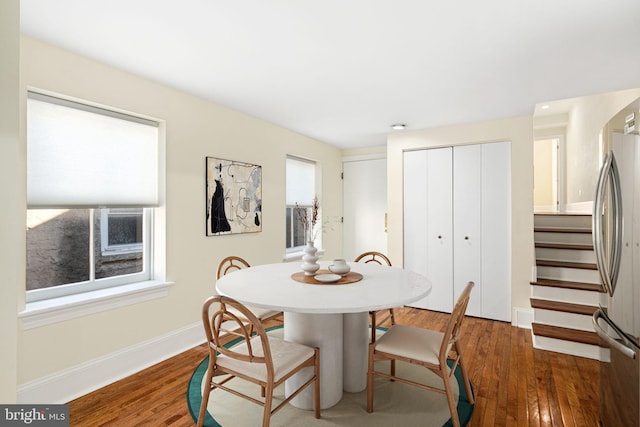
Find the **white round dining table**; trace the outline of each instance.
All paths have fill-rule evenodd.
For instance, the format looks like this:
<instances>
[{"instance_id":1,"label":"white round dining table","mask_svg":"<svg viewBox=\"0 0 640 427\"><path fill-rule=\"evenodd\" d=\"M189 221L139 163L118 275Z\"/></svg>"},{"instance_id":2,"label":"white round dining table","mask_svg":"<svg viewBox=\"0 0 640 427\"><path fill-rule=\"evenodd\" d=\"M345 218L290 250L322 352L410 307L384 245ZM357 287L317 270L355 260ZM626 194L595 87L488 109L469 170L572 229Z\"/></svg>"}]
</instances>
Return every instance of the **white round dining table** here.
<instances>
[{"instance_id":1,"label":"white round dining table","mask_svg":"<svg viewBox=\"0 0 640 427\"><path fill-rule=\"evenodd\" d=\"M320 403L323 410L339 402L344 392L360 392L366 388L366 378L369 336L368 329L368 313L372 311L401 306L427 296L431 290L431 284L423 275L396 267L383 266L373 263L349 263L351 271L362 275L362 279L354 283L342 284L329 283L317 284L303 283L293 279L292 275L301 271L300 263L290 262L254 266L235 271L216 280L216 289L218 293L232 298L246 305L284 311L284 339L320 348ZM297 408L313 409L313 389L309 387L290 401ZM285 393L295 389L306 381L311 375L311 368L307 368L285 382ZM326 270L331 261L320 262L321 269Z\"/></svg>"}]
</instances>

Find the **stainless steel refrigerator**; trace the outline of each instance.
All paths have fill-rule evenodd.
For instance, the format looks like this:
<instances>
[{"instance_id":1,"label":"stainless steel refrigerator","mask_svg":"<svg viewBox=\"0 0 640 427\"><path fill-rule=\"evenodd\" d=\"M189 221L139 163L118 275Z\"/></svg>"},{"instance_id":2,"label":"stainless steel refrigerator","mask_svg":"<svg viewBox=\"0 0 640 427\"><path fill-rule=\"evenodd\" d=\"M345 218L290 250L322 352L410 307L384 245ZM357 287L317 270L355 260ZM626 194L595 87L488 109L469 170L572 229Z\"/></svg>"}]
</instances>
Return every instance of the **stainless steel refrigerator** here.
<instances>
[{"instance_id":1,"label":"stainless steel refrigerator","mask_svg":"<svg viewBox=\"0 0 640 427\"><path fill-rule=\"evenodd\" d=\"M594 204L593 227L594 245L598 267L606 293L601 302L601 307L593 314L593 323L596 331L606 345L601 351L600 374L600 412L602 425L607 427L640 426L640 230L640 135L613 132L613 149L606 156L599 176Z\"/></svg>"}]
</instances>

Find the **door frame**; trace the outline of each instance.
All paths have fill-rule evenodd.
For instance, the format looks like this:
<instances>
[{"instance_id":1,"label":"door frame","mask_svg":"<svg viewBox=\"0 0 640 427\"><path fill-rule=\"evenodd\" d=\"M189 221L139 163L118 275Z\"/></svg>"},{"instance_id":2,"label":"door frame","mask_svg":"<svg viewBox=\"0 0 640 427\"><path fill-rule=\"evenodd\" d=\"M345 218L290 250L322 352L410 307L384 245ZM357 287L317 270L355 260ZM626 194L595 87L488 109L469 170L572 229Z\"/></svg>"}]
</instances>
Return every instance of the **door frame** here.
<instances>
[{"instance_id":1,"label":"door frame","mask_svg":"<svg viewBox=\"0 0 640 427\"><path fill-rule=\"evenodd\" d=\"M563 134L553 133L546 135L539 135L534 138L534 146L538 141L556 140L556 150L554 151L555 169L554 167L555 177L554 181L555 187L555 207L554 211L559 212L566 212L567 208L566 203L566 146L565 137ZM534 184L535 182L535 163L534 165ZM538 210L534 204L534 211Z\"/></svg>"}]
</instances>

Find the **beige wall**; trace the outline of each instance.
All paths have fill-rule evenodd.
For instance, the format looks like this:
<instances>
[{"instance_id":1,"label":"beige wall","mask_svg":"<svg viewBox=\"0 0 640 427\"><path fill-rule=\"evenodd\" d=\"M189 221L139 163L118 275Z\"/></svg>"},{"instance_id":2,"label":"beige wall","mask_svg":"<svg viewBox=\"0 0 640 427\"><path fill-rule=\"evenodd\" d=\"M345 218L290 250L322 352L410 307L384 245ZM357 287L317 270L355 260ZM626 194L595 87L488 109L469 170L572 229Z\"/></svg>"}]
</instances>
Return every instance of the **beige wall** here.
<instances>
[{"instance_id":1,"label":"beige wall","mask_svg":"<svg viewBox=\"0 0 640 427\"><path fill-rule=\"evenodd\" d=\"M0 180L0 198L2 205L0 212L0 239L3 243L0 248L0 270L3 278L0 287L0 402L8 404L17 402L17 318L18 294L21 288L18 284L24 281L24 270L19 267L24 264L24 213L21 208L24 204L24 180L18 173L21 169L22 158L19 140L19 119L18 115L19 83L19 0L5 0L0 3Z\"/></svg>"},{"instance_id":2,"label":"beige wall","mask_svg":"<svg viewBox=\"0 0 640 427\"><path fill-rule=\"evenodd\" d=\"M285 158L290 154L318 161L322 169L321 209L325 218L342 216L341 152L337 148L167 87L76 55L28 37L22 37L22 112L27 87L37 88L163 120L166 128L166 206L161 215L166 216L166 279L175 283L167 297L32 329L18 331L18 383L23 384L169 333L199 321L201 303L214 292L214 275L217 264L225 255L236 254L256 264L282 261L285 247ZM205 237L205 156L212 156L262 165L263 179L263 229L261 233ZM335 224L332 231L322 236L326 259L341 256L341 224ZM9 176L24 178L24 167L10 164ZM24 193L12 197L24 208ZM24 279L18 287L19 298L24 299ZM12 226L22 231L25 225L12 222ZM24 270L24 260L17 263L19 270Z\"/></svg>"},{"instance_id":3,"label":"beige wall","mask_svg":"<svg viewBox=\"0 0 640 427\"><path fill-rule=\"evenodd\" d=\"M345 157L356 156L360 156L377 155L381 154L386 156L386 150L387 152L386 146L379 146L377 147L372 147L356 149L347 149L343 150L342 155Z\"/></svg>"},{"instance_id":4,"label":"beige wall","mask_svg":"<svg viewBox=\"0 0 640 427\"><path fill-rule=\"evenodd\" d=\"M568 204L592 201L602 157L601 153L602 149L599 145L599 135L604 125L622 109L640 96L640 89L631 89L610 93L576 98L575 103L569 114L567 129L566 154L566 176L567 200Z\"/></svg>"},{"instance_id":5,"label":"beige wall","mask_svg":"<svg viewBox=\"0 0 640 427\"><path fill-rule=\"evenodd\" d=\"M444 146L448 146L500 141L511 141L512 173L512 307L529 309L529 283L534 262L533 227L533 150L532 117L519 117L515 118L418 131L393 133L388 138L387 156L388 166L388 207L389 211L388 236L389 255L392 259L403 260L403 215L402 184L403 180L402 153L407 150Z\"/></svg>"}]
</instances>

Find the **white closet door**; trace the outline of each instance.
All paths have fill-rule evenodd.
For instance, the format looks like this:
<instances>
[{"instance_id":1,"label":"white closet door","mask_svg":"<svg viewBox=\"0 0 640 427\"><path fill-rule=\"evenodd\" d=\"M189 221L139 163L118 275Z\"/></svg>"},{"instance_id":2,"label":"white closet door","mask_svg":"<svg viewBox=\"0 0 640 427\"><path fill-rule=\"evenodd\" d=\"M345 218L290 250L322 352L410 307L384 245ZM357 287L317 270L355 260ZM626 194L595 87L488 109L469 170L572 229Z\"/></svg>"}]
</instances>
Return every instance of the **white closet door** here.
<instances>
[{"instance_id":1,"label":"white closet door","mask_svg":"<svg viewBox=\"0 0 640 427\"><path fill-rule=\"evenodd\" d=\"M343 161L343 257L348 260L352 260L360 254L366 251L378 251L387 254L387 235L385 227L385 215L387 211L386 158Z\"/></svg>"},{"instance_id":2,"label":"white closet door","mask_svg":"<svg viewBox=\"0 0 640 427\"><path fill-rule=\"evenodd\" d=\"M451 313L454 303L468 282L472 280L475 284L467 310L468 315L507 321L511 318L511 157L510 142L493 143L413 151L404 153L404 267L425 275L432 283L432 291L427 298L408 305Z\"/></svg>"},{"instance_id":3,"label":"white closet door","mask_svg":"<svg viewBox=\"0 0 640 427\"><path fill-rule=\"evenodd\" d=\"M432 283L432 292L425 298L409 305L416 307L448 312L452 311L452 274L453 270L452 247L453 243L452 226L452 194L451 187L452 165L452 148L444 148L405 152L404 163L404 255L404 267L425 275Z\"/></svg>"},{"instance_id":4,"label":"white closet door","mask_svg":"<svg viewBox=\"0 0 640 427\"><path fill-rule=\"evenodd\" d=\"M482 225L482 270L481 317L504 321L511 321L511 142L499 142L495 143L483 144L481 160L482 166L482 209L481 213Z\"/></svg>"},{"instance_id":5,"label":"white closet door","mask_svg":"<svg viewBox=\"0 0 640 427\"><path fill-rule=\"evenodd\" d=\"M423 275L427 276L426 260L427 254L425 242L427 234L426 214L427 210L426 184L427 178L427 150L405 152L403 156L403 252L403 267ZM427 308L427 297L408 305L420 308Z\"/></svg>"},{"instance_id":6,"label":"white closet door","mask_svg":"<svg viewBox=\"0 0 640 427\"><path fill-rule=\"evenodd\" d=\"M481 296L483 291L481 254L482 246L481 219L480 215L482 199L481 175L481 145L476 145L454 147L453 156L453 209L454 251L453 300L457 299L467 283L471 280L475 283L466 313L472 316L481 316L482 312Z\"/></svg>"}]
</instances>

